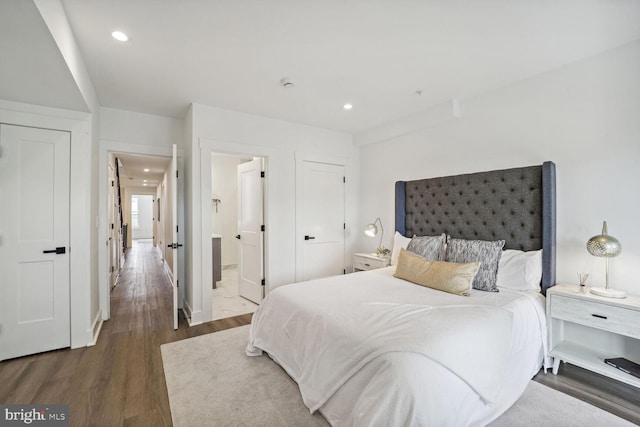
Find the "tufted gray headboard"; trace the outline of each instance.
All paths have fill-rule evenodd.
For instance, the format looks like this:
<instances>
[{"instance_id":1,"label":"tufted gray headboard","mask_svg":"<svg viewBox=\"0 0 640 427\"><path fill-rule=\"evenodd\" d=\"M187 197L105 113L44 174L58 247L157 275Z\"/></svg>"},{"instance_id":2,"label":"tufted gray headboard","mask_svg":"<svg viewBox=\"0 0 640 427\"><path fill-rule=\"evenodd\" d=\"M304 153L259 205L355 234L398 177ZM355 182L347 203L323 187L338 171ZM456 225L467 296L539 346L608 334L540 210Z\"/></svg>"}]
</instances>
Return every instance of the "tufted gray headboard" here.
<instances>
[{"instance_id":1,"label":"tufted gray headboard","mask_svg":"<svg viewBox=\"0 0 640 427\"><path fill-rule=\"evenodd\" d=\"M396 182L396 230L405 236L437 235L444 233L456 238L484 240L505 240L505 249L534 250L543 249L543 260L542 293L555 284L556 222L555 177L555 163L546 161L543 165L418 180Z\"/></svg>"}]
</instances>

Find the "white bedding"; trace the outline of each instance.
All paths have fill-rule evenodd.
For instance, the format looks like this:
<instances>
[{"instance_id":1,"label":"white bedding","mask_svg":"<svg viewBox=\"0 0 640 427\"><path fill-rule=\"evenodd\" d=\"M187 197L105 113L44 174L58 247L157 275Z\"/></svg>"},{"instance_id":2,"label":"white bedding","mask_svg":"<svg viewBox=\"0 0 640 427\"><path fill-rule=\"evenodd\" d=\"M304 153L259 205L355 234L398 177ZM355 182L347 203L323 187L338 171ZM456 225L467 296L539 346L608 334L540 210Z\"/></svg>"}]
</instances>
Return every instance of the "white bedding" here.
<instances>
[{"instance_id":1,"label":"white bedding","mask_svg":"<svg viewBox=\"0 0 640 427\"><path fill-rule=\"evenodd\" d=\"M520 396L529 380L538 370L545 354L546 324L544 314L544 298L539 294L502 290L498 293L474 291L470 297L458 296L422 287L393 277L394 266L388 268L283 286L270 293L254 314L247 354L258 355L265 351L298 383L304 401L311 411L319 410L334 425L484 425L499 416Z\"/></svg>"}]
</instances>

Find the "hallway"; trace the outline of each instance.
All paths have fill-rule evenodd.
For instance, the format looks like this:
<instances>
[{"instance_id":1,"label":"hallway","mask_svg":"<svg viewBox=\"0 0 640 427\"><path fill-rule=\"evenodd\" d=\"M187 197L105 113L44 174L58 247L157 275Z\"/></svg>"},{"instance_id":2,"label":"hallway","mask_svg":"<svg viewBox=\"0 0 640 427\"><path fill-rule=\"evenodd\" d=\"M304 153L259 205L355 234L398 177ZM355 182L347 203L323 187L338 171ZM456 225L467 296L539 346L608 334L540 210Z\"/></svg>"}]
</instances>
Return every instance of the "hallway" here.
<instances>
[{"instance_id":1,"label":"hallway","mask_svg":"<svg viewBox=\"0 0 640 427\"><path fill-rule=\"evenodd\" d=\"M106 425L111 426L157 426L172 425L160 352L161 344L247 324L251 322L251 314L215 321L189 328L184 318L180 317L178 331L172 330L172 288L162 266L162 261L150 241L135 242L126 254L126 261L111 295L111 319L105 322L96 345L72 350L64 349L0 362L0 403L70 404L70 426Z\"/></svg>"}]
</instances>

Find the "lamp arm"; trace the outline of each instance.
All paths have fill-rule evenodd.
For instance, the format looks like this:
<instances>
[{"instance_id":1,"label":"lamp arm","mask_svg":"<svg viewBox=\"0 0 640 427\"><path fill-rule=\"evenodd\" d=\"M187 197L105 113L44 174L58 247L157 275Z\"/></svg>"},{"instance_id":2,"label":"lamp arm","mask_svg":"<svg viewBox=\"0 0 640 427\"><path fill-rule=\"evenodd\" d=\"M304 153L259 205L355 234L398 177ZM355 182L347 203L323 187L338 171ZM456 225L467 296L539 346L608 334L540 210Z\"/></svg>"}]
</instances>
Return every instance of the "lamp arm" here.
<instances>
[{"instance_id":1,"label":"lamp arm","mask_svg":"<svg viewBox=\"0 0 640 427\"><path fill-rule=\"evenodd\" d=\"M383 241L384 230L381 219L379 217L375 220L378 222L379 222L381 230L381 235L379 245L378 247L382 247L382 239Z\"/></svg>"}]
</instances>

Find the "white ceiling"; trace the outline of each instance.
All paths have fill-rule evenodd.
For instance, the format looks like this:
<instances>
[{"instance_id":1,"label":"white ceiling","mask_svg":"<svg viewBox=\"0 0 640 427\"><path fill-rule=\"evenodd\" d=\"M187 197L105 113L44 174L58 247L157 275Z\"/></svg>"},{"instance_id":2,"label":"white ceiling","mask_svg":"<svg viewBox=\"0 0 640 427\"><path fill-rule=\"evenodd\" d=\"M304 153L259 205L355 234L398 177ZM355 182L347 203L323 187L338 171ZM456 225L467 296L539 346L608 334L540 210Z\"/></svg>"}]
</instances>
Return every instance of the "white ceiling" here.
<instances>
[{"instance_id":1,"label":"white ceiling","mask_svg":"<svg viewBox=\"0 0 640 427\"><path fill-rule=\"evenodd\" d=\"M120 177L121 187L143 187L156 188L162 181L166 170L169 166L171 161L170 157L136 155L117 153L113 155L120 160L123 166L119 169ZM145 168L149 169L149 172L144 172Z\"/></svg>"},{"instance_id":2,"label":"white ceiling","mask_svg":"<svg viewBox=\"0 0 640 427\"><path fill-rule=\"evenodd\" d=\"M470 97L640 39L640 0L480 0L476 1L362 0L178 0L62 0L100 101L103 106L182 118L190 102L194 102L353 133L358 133L456 98ZM46 68L38 65L29 68L41 78L32 90L39 91L47 78ZM124 30L132 39L124 45L109 37L114 29ZM278 81L288 76L296 86L285 90ZM341 106L349 101L355 108L345 112ZM0 80L0 97L6 92ZM70 98L80 96L72 90ZM0 24L11 21L5 16ZM13 4L23 0L8 0Z\"/></svg>"}]
</instances>

